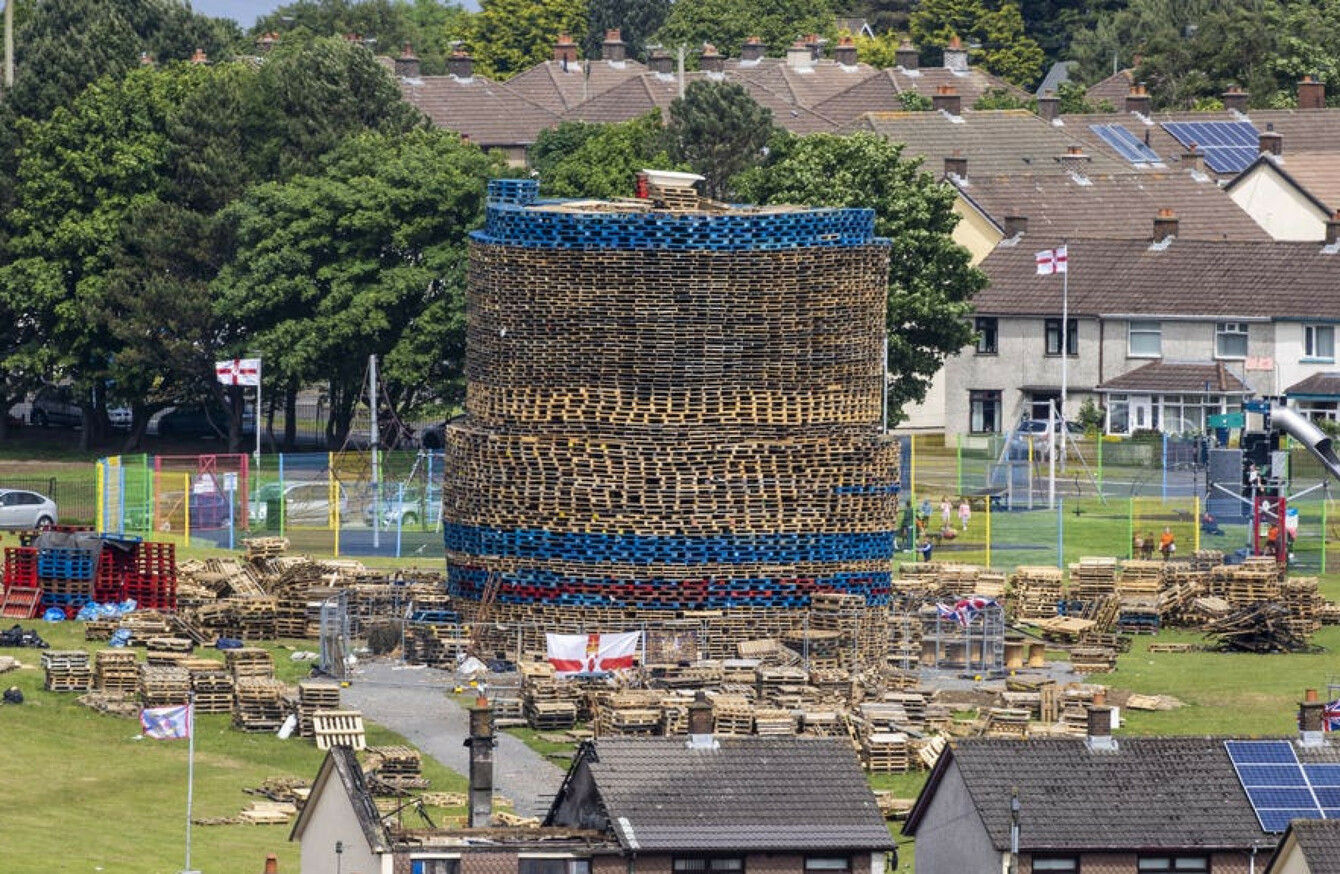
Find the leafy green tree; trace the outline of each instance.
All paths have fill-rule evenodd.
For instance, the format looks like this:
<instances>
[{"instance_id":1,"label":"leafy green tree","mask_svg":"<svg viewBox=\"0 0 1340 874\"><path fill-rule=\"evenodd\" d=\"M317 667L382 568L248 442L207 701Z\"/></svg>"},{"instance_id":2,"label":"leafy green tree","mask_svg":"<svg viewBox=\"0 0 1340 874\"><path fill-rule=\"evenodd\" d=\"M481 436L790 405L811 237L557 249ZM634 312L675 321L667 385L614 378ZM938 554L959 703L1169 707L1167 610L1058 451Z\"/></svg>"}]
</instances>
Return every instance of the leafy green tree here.
<instances>
[{"instance_id":1,"label":"leafy green tree","mask_svg":"<svg viewBox=\"0 0 1340 874\"><path fill-rule=\"evenodd\" d=\"M957 353L974 337L969 321L972 296L987 284L985 275L971 265L971 255L950 237L958 218L953 211L954 191L920 169L920 160L903 160L902 146L870 134L843 135L817 134L801 137L781 133L773 138L767 162L737 180L742 195L753 202L872 207L876 211L876 233L892 240L892 254L888 305L889 369L896 377L889 387L890 421L896 423L905 404L922 400L946 357Z\"/></svg>"},{"instance_id":2,"label":"leafy green tree","mask_svg":"<svg viewBox=\"0 0 1340 874\"><path fill-rule=\"evenodd\" d=\"M440 75L446 71L446 59L451 53L451 40L462 38L470 15L459 5L429 0L302 0L281 7L259 19L253 31L256 35L276 34L281 42L300 42L319 37L355 35L379 54L398 56L408 43L420 60L422 72L427 75Z\"/></svg>"},{"instance_id":3,"label":"leafy green tree","mask_svg":"<svg viewBox=\"0 0 1340 874\"><path fill-rule=\"evenodd\" d=\"M588 0L588 21L581 48L587 58L599 58L606 30L618 29L631 57L645 58L647 39L663 25L672 6L670 0Z\"/></svg>"},{"instance_id":4,"label":"leafy green tree","mask_svg":"<svg viewBox=\"0 0 1340 874\"><path fill-rule=\"evenodd\" d=\"M1025 33L1037 43L1044 53L1044 65L1048 66L1056 62L1070 59L1070 43L1075 33L1092 27L1100 15L1125 7L1125 0L1018 0Z\"/></svg>"},{"instance_id":5,"label":"leafy green tree","mask_svg":"<svg viewBox=\"0 0 1340 874\"><path fill-rule=\"evenodd\" d=\"M932 111L935 102L929 97L910 90L902 92L898 96L899 102L903 110L912 112L923 111Z\"/></svg>"},{"instance_id":6,"label":"leafy green tree","mask_svg":"<svg viewBox=\"0 0 1340 874\"><path fill-rule=\"evenodd\" d=\"M910 17L911 36L921 49L923 56L933 63L941 63L943 49L955 35L964 41L979 63L989 71L1020 87L1026 87L1037 81L1042 72L1043 54L1037 43L1025 34L1023 22L1018 5L1007 0L923 0Z\"/></svg>"},{"instance_id":7,"label":"leafy green tree","mask_svg":"<svg viewBox=\"0 0 1340 874\"><path fill-rule=\"evenodd\" d=\"M854 35L853 40L856 47L859 61L881 69L891 68L897 65L897 52L901 41L899 35L894 32L886 32L873 37Z\"/></svg>"},{"instance_id":8,"label":"leafy green tree","mask_svg":"<svg viewBox=\"0 0 1340 874\"><path fill-rule=\"evenodd\" d=\"M705 178L705 193L712 197L725 198L729 194L731 177L761 162L763 150L774 130L771 111L757 103L739 83L696 80L687 87L684 97L675 99L670 106L670 120L667 131L671 159L686 163Z\"/></svg>"},{"instance_id":9,"label":"leafy green tree","mask_svg":"<svg viewBox=\"0 0 1340 874\"><path fill-rule=\"evenodd\" d=\"M587 29L587 0L482 0L480 11L469 20L466 40L474 58L476 71L486 76L504 80L552 57L554 42L560 33L585 34Z\"/></svg>"},{"instance_id":10,"label":"leafy green tree","mask_svg":"<svg viewBox=\"0 0 1340 874\"><path fill-rule=\"evenodd\" d=\"M332 407L326 433L334 444L343 442L362 391L362 376L368 355L382 354L390 401L398 414L424 399L424 393L459 377L463 354L463 308L467 234L482 221L486 180L507 173L500 159L461 142L454 133L418 129L407 134L367 133L351 138L321 162L320 172L256 186L222 215L237 230L237 252L215 282L215 319L221 334L235 338L237 349L259 349L266 360L267 378L279 385L326 383Z\"/></svg>"},{"instance_id":11,"label":"leafy green tree","mask_svg":"<svg viewBox=\"0 0 1340 874\"><path fill-rule=\"evenodd\" d=\"M747 38L757 36L763 40L772 54L782 54L796 39L812 34L830 38L835 36L834 10L828 1L812 2L808 0L679 0L673 4L665 23L656 34L653 41L671 48L678 46L697 47L708 41L727 54L737 52Z\"/></svg>"},{"instance_id":12,"label":"leafy green tree","mask_svg":"<svg viewBox=\"0 0 1340 874\"><path fill-rule=\"evenodd\" d=\"M1087 90L1082 84L1073 80L1067 80L1058 84L1056 95L1060 102L1059 109L1062 114L1073 114L1106 112L1110 113L1115 112L1115 108L1108 99L1095 102L1088 99Z\"/></svg>"},{"instance_id":13,"label":"leafy green tree","mask_svg":"<svg viewBox=\"0 0 1340 874\"><path fill-rule=\"evenodd\" d=\"M1032 111L1036 111L1037 104L1035 99L1022 98L1005 88L991 88L984 91L971 108L979 111L988 110L1025 109Z\"/></svg>"},{"instance_id":14,"label":"leafy green tree","mask_svg":"<svg viewBox=\"0 0 1340 874\"><path fill-rule=\"evenodd\" d=\"M866 0L862 2L844 4L838 11L843 14L855 17L863 17L876 35L906 33L910 14L916 5L916 0Z\"/></svg>"},{"instance_id":15,"label":"leafy green tree","mask_svg":"<svg viewBox=\"0 0 1340 874\"><path fill-rule=\"evenodd\" d=\"M591 124L568 122L540 134L533 150L540 158L532 163L539 175L545 196L611 198L633 196L636 173L645 168L678 169L665 150L664 133L658 110L644 117L617 124Z\"/></svg>"}]
</instances>

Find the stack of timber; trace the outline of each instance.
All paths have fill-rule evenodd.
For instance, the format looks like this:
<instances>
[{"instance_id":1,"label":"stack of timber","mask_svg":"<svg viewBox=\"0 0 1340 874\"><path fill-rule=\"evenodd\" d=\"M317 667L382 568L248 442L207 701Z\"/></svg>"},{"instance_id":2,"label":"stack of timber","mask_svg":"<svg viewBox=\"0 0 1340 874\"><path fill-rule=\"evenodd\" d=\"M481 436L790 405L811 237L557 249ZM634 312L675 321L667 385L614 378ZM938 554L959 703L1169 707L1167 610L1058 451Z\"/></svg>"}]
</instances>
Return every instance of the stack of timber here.
<instances>
[{"instance_id":1,"label":"stack of timber","mask_svg":"<svg viewBox=\"0 0 1340 874\"><path fill-rule=\"evenodd\" d=\"M545 663L526 663L519 666L522 677L521 688L527 722L533 729L545 731L559 730L571 728L576 724L578 716L577 698L580 692L574 684L561 681L555 677L552 666Z\"/></svg>"},{"instance_id":2,"label":"stack of timber","mask_svg":"<svg viewBox=\"0 0 1340 874\"><path fill-rule=\"evenodd\" d=\"M242 539L242 544L245 551L245 557L248 562L282 556L287 552L290 544L288 538L278 537L254 537Z\"/></svg>"},{"instance_id":3,"label":"stack of timber","mask_svg":"<svg viewBox=\"0 0 1340 874\"><path fill-rule=\"evenodd\" d=\"M1115 558L1099 557L1082 557L1079 561L1070 565L1068 594L1071 599L1086 601L1101 599L1113 594L1116 590L1117 578L1117 567Z\"/></svg>"},{"instance_id":4,"label":"stack of timber","mask_svg":"<svg viewBox=\"0 0 1340 874\"><path fill-rule=\"evenodd\" d=\"M89 654L83 650L71 651L46 650L41 655L41 665L45 674L44 689L57 692L89 692L93 687L93 671L89 662Z\"/></svg>"},{"instance_id":5,"label":"stack of timber","mask_svg":"<svg viewBox=\"0 0 1340 874\"><path fill-rule=\"evenodd\" d=\"M1016 621L1034 622L1055 618L1057 614L1057 605L1064 599L1064 581L1062 571L1058 568L1043 566L1019 566L1011 576L1006 599L1007 614Z\"/></svg>"},{"instance_id":6,"label":"stack of timber","mask_svg":"<svg viewBox=\"0 0 1340 874\"><path fill-rule=\"evenodd\" d=\"M298 708L299 718L298 728L300 737L314 737L313 719L315 712L323 710L335 711L340 709L341 703L340 687L338 683L325 681L303 681L298 684L299 700Z\"/></svg>"},{"instance_id":7,"label":"stack of timber","mask_svg":"<svg viewBox=\"0 0 1340 874\"><path fill-rule=\"evenodd\" d=\"M236 681L247 679L269 679L275 676L273 657L269 651L256 647L242 647L235 649L225 650L225 664Z\"/></svg>"},{"instance_id":8,"label":"stack of timber","mask_svg":"<svg viewBox=\"0 0 1340 874\"><path fill-rule=\"evenodd\" d=\"M147 663L139 665L140 675L139 693L141 700L146 707L176 706L188 703L192 689L190 672L185 668L175 665L156 665Z\"/></svg>"},{"instance_id":9,"label":"stack of timber","mask_svg":"<svg viewBox=\"0 0 1340 874\"><path fill-rule=\"evenodd\" d=\"M427 789L430 782L422 776L422 763L420 753L413 748L402 746L367 747L364 771L375 776L377 782L400 790L407 789Z\"/></svg>"},{"instance_id":10,"label":"stack of timber","mask_svg":"<svg viewBox=\"0 0 1340 874\"><path fill-rule=\"evenodd\" d=\"M905 773L911 770L913 760L910 754L910 747L908 736L900 731L893 733L876 733L866 736L861 745L861 755L865 768L872 773Z\"/></svg>"},{"instance_id":11,"label":"stack of timber","mask_svg":"<svg viewBox=\"0 0 1340 874\"><path fill-rule=\"evenodd\" d=\"M94 688L102 691L134 693L139 689L139 673L135 651L126 649L108 649L94 652L94 675L93 682Z\"/></svg>"},{"instance_id":12,"label":"stack of timber","mask_svg":"<svg viewBox=\"0 0 1340 874\"><path fill-rule=\"evenodd\" d=\"M235 685L234 678L221 662L209 660L198 660L184 665L189 672L194 704L198 713L228 713L232 711Z\"/></svg>"},{"instance_id":13,"label":"stack of timber","mask_svg":"<svg viewBox=\"0 0 1340 874\"><path fill-rule=\"evenodd\" d=\"M288 687L283 683L272 678L250 676L235 679L235 693L233 713L233 723L235 727L248 732L273 732L278 730L291 711L288 695Z\"/></svg>"}]
</instances>

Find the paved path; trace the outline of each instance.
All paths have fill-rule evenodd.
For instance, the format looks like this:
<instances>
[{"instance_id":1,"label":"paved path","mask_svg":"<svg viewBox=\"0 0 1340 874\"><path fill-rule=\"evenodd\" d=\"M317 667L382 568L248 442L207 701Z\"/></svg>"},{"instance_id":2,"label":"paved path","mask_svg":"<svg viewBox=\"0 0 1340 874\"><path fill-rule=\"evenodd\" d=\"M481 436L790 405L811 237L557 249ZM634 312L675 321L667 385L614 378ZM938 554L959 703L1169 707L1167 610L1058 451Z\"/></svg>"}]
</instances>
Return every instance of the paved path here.
<instances>
[{"instance_id":1,"label":"paved path","mask_svg":"<svg viewBox=\"0 0 1340 874\"><path fill-rule=\"evenodd\" d=\"M351 685L342 691L342 704L360 710L366 719L399 733L422 752L453 771L469 776L469 749L462 743L468 736L468 713L450 693L456 682L449 672L379 660L361 661L351 679ZM497 732L498 745L495 751L494 791L511 799L518 815L543 817L562 782L564 771L508 733Z\"/></svg>"}]
</instances>

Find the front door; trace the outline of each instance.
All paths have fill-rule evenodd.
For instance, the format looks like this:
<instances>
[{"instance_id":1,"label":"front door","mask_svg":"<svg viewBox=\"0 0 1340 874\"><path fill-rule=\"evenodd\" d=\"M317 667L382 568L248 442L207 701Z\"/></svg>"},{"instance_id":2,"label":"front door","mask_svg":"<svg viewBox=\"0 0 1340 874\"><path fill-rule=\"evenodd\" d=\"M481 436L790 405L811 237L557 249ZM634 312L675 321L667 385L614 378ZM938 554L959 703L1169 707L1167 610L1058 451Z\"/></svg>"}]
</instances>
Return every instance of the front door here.
<instances>
[{"instance_id":1,"label":"front door","mask_svg":"<svg viewBox=\"0 0 1340 874\"><path fill-rule=\"evenodd\" d=\"M1131 395L1130 400L1130 408L1129 425L1130 433L1142 430L1146 430L1156 427L1153 418L1153 408L1151 396Z\"/></svg>"}]
</instances>

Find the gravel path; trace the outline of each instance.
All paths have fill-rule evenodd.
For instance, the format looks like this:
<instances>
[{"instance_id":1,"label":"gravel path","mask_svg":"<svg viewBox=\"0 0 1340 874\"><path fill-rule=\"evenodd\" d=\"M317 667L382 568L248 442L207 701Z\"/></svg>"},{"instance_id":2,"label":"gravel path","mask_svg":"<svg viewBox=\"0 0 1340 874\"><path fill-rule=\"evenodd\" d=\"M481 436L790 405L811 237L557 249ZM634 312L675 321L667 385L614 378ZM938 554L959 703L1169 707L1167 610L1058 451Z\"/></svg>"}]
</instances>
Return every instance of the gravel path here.
<instances>
[{"instance_id":1,"label":"gravel path","mask_svg":"<svg viewBox=\"0 0 1340 874\"><path fill-rule=\"evenodd\" d=\"M457 683L450 673L428 668L402 665L391 661L375 660L360 662L351 679L351 685L342 691L342 703L361 711L366 719L400 733L423 753L453 771L469 776L468 748L462 743L468 736L468 712L449 693ZM564 771L508 733L498 731L494 774L495 792L511 799L518 815L543 817L562 782Z\"/></svg>"}]
</instances>

